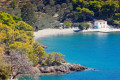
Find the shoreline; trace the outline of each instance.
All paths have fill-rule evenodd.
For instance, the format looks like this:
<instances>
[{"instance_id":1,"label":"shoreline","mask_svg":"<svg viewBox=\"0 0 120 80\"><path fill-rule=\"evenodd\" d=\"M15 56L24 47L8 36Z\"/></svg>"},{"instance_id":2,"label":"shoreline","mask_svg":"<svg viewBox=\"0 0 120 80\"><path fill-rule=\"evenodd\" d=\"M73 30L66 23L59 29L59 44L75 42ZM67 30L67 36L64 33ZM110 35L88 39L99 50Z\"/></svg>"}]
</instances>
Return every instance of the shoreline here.
<instances>
[{"instance_id":1,"label":"shoreline","mask_svg":"<svg viewBox=\"0 0 120 80\"><path fill-rule=\"evenodd\" d=\"M61 74L68 74L74 72L83 71L88 70L88 68L79 64L76 64L66 63L64 64L63 64L59 66L39 66L38 69L40 70L40 74L38 75L46 75ZM34 32L35 37L34 38L35 40L39 38L47 37L61 35L62 35L77 33L73 31L75 30L79 30L76 28L77 29L72 29L68 28L70 29L45 29ZM102 32L100 33L109 32L120 32L120 29L115 29L104 28L100 29L91 29L79 31L83 33L86 32ZM93 69L94 71L96 70L94 69ZM91 68L90 70L92 70Z\"/></svg>"},{"instance_id":2,"label":"shoreline","mask_svg":"<svg viewBox=\"0 0 120 80\"><path fill-rule=\"evenodd\" d=\"M62 35L66 35L75 33L77 33L73 31L76 30L80 30L78 28L74 28L70 29L72 28L64 29L55 29L47 28L49 29L45 29L34 32L34 37L35 35L34 40L35 40L39 38L41 38L53 36ZM80 32L84 32L82 33L87 32L99 32L103 33L114 32L120 32L120 29L110 28L112 29L108 28L103 28L101 29L91 29L79 31Z\"/></svg>"},{"instance_id":3,"label":"shoreline","mask_svg":"<svg viewBox=\"0 0 120 80\"><path fill-rule=\"evenodd\" d=\"M85 66L80 65L80 64L71 63L65 62L67 63L61 63L61 65L56 66L58 65L52 66L42 66L32 67L34 68L35 76L49 75L55 75L68 74L75 72L80 72L88 70L92 70L95 71L95 69L90 69ZM18 78L22 76L32 76L29 74L25 74L23 75L21 74L17 76Z\"/></svg>"},{"instance_id":4,"label":"shoreline","mask_svg":"<svg viewBox=\"0 0 120 80\"><path fill-rule=\"evenodd\" d=\"M57 66L39 66L35 68L39 69L40 72L39 75L47 75L62 74L68 74L74 72L84 71L88 69L88 68L79 64L69 63L62 63L61 65ZM70 28L68 29L47 29L41 30L34 32L35 37L34 38L35 40L39 38L47 37L60 35L64 35L71 34L75 33L74 30L79 30L76 28L72 29Z\"/></svg>"},{"instance_id":5,"label":"shoreline","mask_svg":"<svg viewBox=\"0 0 120 80\"><path fill-rule=\"evenodd\" d=\"M47 66L41 66L37 67L40 71L41 75L42 75L49 74L47 75L54 74L68 74L74 72L84 71L88 69L88 68L79 64L69 63L61 63L61 65Z\"/></svg>"},{"instance_id":6,"label":"shoreline","mask_svg":"<svg viewBox=\"0 0 120 80\"><path fill-rule=\"evenodd\" d=\"M64 35L71 34L75 33L74 30L78 30L78 28L74 28L70 29L72 28L64 29L55 29L47 28L49 29L45 29L34 32L34 37L35 35L34 40L35 40L39 38L50 37L51 36Z\"/></svg>"},{"instance_id":7,"label":"shoreline","mask_svg":"<svg viewBox=\"0 0 120 80\"><path fill-rule=\"evenodd\" d=\"M112 28L103 28L99 29L93 29L83 30L80 32L104 32L102 33L107 32L120 32L120 29Z\"/></svg>"}]
</instances>

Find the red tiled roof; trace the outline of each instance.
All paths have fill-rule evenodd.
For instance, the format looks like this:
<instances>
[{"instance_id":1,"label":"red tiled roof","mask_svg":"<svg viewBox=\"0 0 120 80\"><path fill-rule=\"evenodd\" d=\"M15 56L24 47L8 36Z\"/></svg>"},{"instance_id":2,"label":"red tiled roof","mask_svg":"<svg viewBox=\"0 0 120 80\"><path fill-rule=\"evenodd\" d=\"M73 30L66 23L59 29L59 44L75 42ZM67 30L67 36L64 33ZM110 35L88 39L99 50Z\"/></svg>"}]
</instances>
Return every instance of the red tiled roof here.
<instances>
[{"instance_id":1,"label":"red tiled roof","mask_svg":"<svg viewBox=\"0 0 120 80\"><path fill-rule=\"evenodd\" d=\"M89 21L86 23L93 23L93 21Z\"/></svg>"},{"instance_id":2,"label":"red tiled roof","mask_svg":"<svg viewBox=\"0 0 120 80\"><path fill-rule=\"evenodd\" d=\"M105 22L105 20L95 20L98 22Z\"/></svg>"}]
</instances>

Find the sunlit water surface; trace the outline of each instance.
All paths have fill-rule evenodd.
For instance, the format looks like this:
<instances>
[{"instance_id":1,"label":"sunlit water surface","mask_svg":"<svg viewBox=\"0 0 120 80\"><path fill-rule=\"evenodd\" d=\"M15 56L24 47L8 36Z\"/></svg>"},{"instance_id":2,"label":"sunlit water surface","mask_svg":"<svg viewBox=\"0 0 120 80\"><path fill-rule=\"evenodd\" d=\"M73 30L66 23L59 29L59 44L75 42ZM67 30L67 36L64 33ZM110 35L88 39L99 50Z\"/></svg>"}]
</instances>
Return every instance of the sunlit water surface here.
<instances>
[{"instance_id":1,"label":"sunlit water surface","mask_svg":"<svg viewBox=\"0 0 120 80\"><path fill-rule=\"evenodd\" d=\"M76 72L68 74L56 75L46 75L40 76L39 75L38 80L120 80L120 33L102 33L97 32L93 33L77 33L69 35L63 35L55 36L44 38L42 38L38 39L39 42L46 46L48 46L48 48L44 50L48 53L51 52L59 52L65 55L66 55L66 60L67 62L76 63L83 65L90 68L95 68L96 70L97 71L86 70L88 71ZM29 77L23 77L25 78L20 78L20 80L25 80L23 79L29 80L31 80L30 79ZM32 80L34 80L35 79L31 79Z\"/></svg>"}]
</instances>

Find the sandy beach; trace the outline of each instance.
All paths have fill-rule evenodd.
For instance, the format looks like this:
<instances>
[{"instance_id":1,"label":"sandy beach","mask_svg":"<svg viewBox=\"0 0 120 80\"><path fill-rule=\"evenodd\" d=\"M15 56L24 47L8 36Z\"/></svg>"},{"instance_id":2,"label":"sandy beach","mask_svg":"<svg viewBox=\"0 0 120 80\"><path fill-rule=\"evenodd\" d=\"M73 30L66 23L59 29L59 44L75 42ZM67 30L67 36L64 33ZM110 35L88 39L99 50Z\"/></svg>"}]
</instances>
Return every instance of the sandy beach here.
<instances>
[{"instance_id":1,"label":"sandy beach","mask_svg":"<svg viewBox=\"0 0 120 80\"><path fill-rule=\"evenodd\" d=\"M46 37L60 35L70 34L74 33L74 30L79 30L76 28L72 29L70 28L68 29L45 29L34 32L34 37L35 35L34 39L36 39L42 37Z\"/></svg>"},{"instance_id":2,"label":"sandy beach","mask_svg":"<svg viewBox=\"0 0 120 80\"><path fill-rule=\"evenodd\" d=\"M47 37L51 36L62 35L71 34L75 33L74 30L78 30L78 28L73 28L75 29L68 28L70 29L45 29L34 32L34 36L36 36L34 38L35 40L42 37ZM91 29L79 31L82 32L119 32L120 30L120 29L107 28L104 28L100 29Z\"/></svg>"}]
</instances>

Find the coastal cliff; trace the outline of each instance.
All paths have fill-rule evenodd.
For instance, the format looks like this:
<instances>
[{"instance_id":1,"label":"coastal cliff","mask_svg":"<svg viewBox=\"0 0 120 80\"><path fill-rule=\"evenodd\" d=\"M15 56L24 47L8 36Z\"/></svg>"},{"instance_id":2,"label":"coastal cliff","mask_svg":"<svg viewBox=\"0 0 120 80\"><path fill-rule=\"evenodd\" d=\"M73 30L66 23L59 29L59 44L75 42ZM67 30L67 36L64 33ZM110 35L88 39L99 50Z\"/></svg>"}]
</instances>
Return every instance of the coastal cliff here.
<instances>
[{"instance_id":1,"label":"coastal cliff","mask_svg":"<svg viewBox=\"0 0 120 80\"><path fill-rule=\"evenodd\" d=\"M72 72L81 71L88 69L88 68L79 64L67 63L62 63L61 65L57 66L39 66L38 68L40 71L40 73L68 73Z\"/></svg>"}]
</instances>

